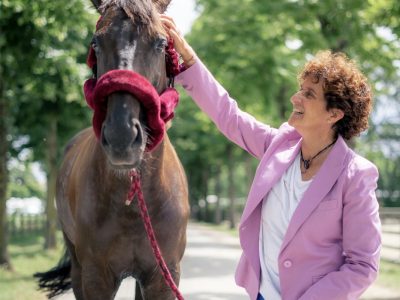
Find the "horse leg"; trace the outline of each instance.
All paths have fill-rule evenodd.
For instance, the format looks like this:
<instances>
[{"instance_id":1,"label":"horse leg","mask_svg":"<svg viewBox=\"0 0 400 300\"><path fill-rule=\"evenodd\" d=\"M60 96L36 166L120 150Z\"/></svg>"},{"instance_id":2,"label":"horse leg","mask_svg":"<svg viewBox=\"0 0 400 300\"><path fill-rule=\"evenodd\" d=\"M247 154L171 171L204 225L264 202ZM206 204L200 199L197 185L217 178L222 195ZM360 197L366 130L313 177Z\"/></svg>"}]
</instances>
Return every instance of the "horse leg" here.
<instances>
[{"instance_id":1,"label":"horse leg","mask_svg":"<svg viewBox=\"0 0 400 300\"><path fill-rule=\"evenodd\" d=\"M72 286L73 292L75 296L76 300L83 300L85 299L83 295L82 285L81 274L81 268L77 263L73 262L72 262L71 274Z\"/></svg>"},{"instance_id":2,"label":"horse leg","mask_svg":"<svg viewBox=\"0 0 400 300\"><path fill-rule=\"evenodd\" d=\"M175 300L176 297L172 290L165 281L160 268L155 268L155 270L146 274L144 279L140 281L144 300ZM179 285L180 273L180 266L178 262L173 264L168 264L169 269L172 277L177 286Z\"/></svg>"},{"instance_id":3,"label":"horse leg","mask_svg":"<svg viewBox=\"0 0 400 300\"><path fill-rule=\"evenodd\" d=\"M105 300L111 300L115 297L120 281L118 281L115 275L105 266L103 266L104 263L100 261L94 261L90 260L82 263L82 271L81 275L82 283L83 294L85 300L96 300L100 299Z\"/></svg>"},{"instance_id":4,"label":"horse leg","mask_svg":"<svg viewBox=\"0 0 400 300\"><path fill-rule=\"evenodd\" d=\"M82 286L81 273L82 271L76 256L75 252L75 248L71 241L68 238L65 233L63 233L65 242L69 252L71 260L71 281L73 292L75 296L76 300L84 300L83 292L82 290Z\"/></svg>"}]
</instances>

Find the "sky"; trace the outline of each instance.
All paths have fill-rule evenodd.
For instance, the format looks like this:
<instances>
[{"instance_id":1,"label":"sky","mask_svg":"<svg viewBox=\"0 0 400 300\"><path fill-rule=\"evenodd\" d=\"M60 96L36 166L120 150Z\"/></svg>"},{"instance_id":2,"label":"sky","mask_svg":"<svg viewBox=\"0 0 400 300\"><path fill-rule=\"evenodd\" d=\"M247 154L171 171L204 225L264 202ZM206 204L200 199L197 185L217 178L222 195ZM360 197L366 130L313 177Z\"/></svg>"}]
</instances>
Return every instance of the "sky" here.
<instances>
[{"instance_id":1,"label":"sky","mask_svg":"<svg viewBox=\"0 0 400 300\"><path fill-rule=\"evenodd\" d=\"M198 14L195 9L195 0L172 0L170 5L166 12L166 14L174 18L174 20L178 28L183 34L187 34L190 30L191 26L193 22L196 18Z\"/></svg>"}]
</instances>

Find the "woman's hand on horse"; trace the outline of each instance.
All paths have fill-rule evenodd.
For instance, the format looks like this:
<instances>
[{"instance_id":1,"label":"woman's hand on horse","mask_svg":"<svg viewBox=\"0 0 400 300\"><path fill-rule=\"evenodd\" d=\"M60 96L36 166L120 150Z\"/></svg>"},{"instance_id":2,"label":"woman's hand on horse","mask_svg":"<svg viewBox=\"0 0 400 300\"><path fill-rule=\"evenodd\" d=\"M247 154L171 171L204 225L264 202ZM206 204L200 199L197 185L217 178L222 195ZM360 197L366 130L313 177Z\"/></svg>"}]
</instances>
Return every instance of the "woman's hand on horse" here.
<instances>
[{"instance_id":1,"label":"woman's hand on horse","mask_svg":"<svg viewBox=\"0 0 400 300\"><path fill-rule=\"evenodd\" d=\"M192 66L195 62L195 57L196 55L194 51L184 38L180 32L177 28L175 23L172 17L162 14L160 15L163 26L170 38L172 38L174 42L174 46L176 50L181 56L186 67Z\"/></svg>"}]
</instances>

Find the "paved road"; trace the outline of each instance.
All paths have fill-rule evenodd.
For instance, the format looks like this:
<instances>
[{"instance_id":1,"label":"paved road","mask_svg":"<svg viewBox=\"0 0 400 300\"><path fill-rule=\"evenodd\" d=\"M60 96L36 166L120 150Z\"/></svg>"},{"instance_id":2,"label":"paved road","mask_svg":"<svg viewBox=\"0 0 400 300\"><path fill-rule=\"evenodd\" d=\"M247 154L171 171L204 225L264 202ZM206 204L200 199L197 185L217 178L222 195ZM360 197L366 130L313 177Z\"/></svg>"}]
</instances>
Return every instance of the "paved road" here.
<instances>
[{"instance_id":1,"label":"paved road","mask_svg":"<svg viewBox=\"0 0 400 300\"><path fill-rule=\"evenodd\" d=\"M382 227L383 231L382 236L383 247L382 249L381 256L387 260L396 262L400 264L400 222L398 221L392 223L383 223Z\"/></svg>"},{"instance_id":2,"label":"paved road","mask_svg":"<svg viewBox=\"0 0 400 300\"><path fill-rule=\"evenodd\" d=\"M243 290L235 285L233 276L235 268L241 252L237 238L231 236L225 233L213 230L201 225L191 223L188 229L188 243L184 257L182 267L182 275L180 289L186 300L249 300ZM374 285L363 295L362 299L367 300L400 300L400 295L392 291L385 288ZM116 296L116 300L134 300L134 279L126 279L122 284ZM71 292L57 298L57 300L73 300L74 298Z\"/></svg>"}]
</instances>

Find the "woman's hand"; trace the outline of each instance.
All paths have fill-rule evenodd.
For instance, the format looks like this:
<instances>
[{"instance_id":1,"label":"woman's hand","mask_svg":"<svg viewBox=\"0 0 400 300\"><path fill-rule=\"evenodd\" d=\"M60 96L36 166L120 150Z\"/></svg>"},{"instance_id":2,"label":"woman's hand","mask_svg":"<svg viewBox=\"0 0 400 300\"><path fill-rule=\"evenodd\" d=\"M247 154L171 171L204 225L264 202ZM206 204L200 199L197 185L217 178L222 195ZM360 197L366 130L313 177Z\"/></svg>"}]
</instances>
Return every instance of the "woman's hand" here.
<instances>
[{"instance_id":1,"label":"woman's hand","mask_svg":"<svg viewBox=\"0 0 400 300\"><path fill-rule=\"evenodd\" d=\"M170 38L172 38L174 42L174 46L176 50L181 56L183 60L184 66L188 67L192 66L195 62L195 57L196 55L194 51L191 47L186 41L177 28L174 21L172 17L171 17L162 14L160 15L163 26Z\"/></svg>"}]
</instances>

